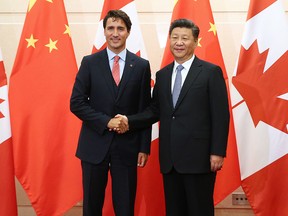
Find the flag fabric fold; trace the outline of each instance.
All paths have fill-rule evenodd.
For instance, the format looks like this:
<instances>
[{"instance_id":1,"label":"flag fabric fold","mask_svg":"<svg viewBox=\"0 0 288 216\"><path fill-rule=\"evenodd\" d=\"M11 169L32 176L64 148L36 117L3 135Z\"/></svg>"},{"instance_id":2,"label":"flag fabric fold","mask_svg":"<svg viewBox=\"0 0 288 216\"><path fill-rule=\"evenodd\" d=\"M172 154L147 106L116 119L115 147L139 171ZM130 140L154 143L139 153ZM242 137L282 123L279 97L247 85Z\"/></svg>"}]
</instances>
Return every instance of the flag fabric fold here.
<instances>
[{"instance_id":1,"label":"flag fabric fold","mask_svg":"<svg viewBox=\"0 0 288 216\"><path fill-rule=\"evenodd\" d=\"M14 171L13 150L11 134L10 117L8 98L8 93L7 78L5 72L4 64L2 56L1 49L0 50L0 126L1 130L0 137L0 170L1 174L0 181L0 215L4 215L15 216L17 215L17 206L16 197L15 182Z\"/></svg>"},{"instance_id":2,"label":"flag fabric fold","mask_svg":"<svg viewBox=\"0 0 288 216\"><path fill-rule=\"evenodd\" d=\"M233 85L231 90L233 111L241 175L242 187L256 216L284 215L288 215L287 195L288 191L287 183L288 181L288 145L287 147L288 139L287 131L288 119L287 115L288 111L288 87L287 82L288 72L287 68L288 64L288 19L281 0L262 0L264 1L251 0L250 3L238 61L232 80Z\"/></svg>"},{"instance_id":3,"label":"flag fabric fold","mask_svg":"<svg viewBox=\"0 0 288 216\"><path fill-rule=\"evenodd\" d=\"M229 95L229 88L228 79L218 39L217 31L212 12L209 0L194 1L188 0L178 0L175 5L173 10L171 22L177 19L185 18L191 20L200 27L198 46L195 50L195 55L205 60L218 65L222 68L223 74L226 81L227 90ZM236 141L231 106L230 107L230 120L227 153L222 170L217 172L214 194L214 201L215 205L222 201L227 196L240 186L241 183L240 178L240 174L238 161ZM168 38L162 61L161 67L164 67L173 61L173 57L170 51L169 44L169 38ZM229 104L231 104L230 99L230 94L229 97Z\"/></svg>"},{"instance_id":4,"label":"flag fabric fold","mask_svg":"<svg viewBox=\"0 0 288 216\"><path fill-rule=\"evenodd\" d=\"M63 0L31 1L30 0L10 80L9 95L13 141L13 147L15 167L15 175L25 190L38 216L51 216L62 215L75 204L82 199L81 168L79 160L75 157L75 153L80 129L80 121L69 111L69 101L74 81L77 71L77 66Z\"/></svg>"},{"instance_id":5,"label":"flag fabric fold","mask_svg":"<svg viewBox=\"0 0 288 216\"><path fill-rule=\"evenodd\" d=\"M163 184L158 159L158 124L154 124L152 131L151 154L145 168L139 168L138 172L137 191L135 205L135 215L142 216L160 216L165 215L165 206ZM106 43L104 35L103 20L109 10L116 10L120 9L127 13L131 20L132 26L129 37L126 42L127 49L141 57L147 59L147 56L138 18L135 1L131 0L118 0L120 1L105 0L104 2L92 51L94 53L106 48ZM109 176L107 187L103 211L104 216L112 216L114 215L111 190L111 180ZM153 83L152 79L151 83Z\"/></svg>"}]
</instances>

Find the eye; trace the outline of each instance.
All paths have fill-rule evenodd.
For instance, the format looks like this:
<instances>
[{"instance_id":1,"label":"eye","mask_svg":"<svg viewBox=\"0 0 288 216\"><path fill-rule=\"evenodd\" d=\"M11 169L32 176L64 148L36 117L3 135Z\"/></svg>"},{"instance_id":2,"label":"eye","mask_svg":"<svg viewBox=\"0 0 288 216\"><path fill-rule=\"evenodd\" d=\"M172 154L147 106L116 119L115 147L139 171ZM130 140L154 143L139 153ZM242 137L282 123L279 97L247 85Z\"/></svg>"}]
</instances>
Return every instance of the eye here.
<instances>
[{"instance_id":1,"label":"eye","mask_svg":"<svg viewBox=\"0 0 288 216\"><path fill-rule=\"evenodd\" d=\"M123 27L119 27L118 30L121 31L125 31L125 28Z\"/></svg>"}]
</instances>

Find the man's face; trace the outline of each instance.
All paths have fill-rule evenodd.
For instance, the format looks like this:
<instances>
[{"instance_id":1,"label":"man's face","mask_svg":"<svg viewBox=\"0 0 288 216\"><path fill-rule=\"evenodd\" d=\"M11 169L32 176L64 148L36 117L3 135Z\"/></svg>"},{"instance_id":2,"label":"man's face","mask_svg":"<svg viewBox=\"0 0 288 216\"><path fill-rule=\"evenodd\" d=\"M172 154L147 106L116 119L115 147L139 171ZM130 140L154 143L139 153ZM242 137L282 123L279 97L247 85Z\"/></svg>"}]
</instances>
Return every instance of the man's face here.
<instances>
[{"instance_id":1,"label":"man's face","mask_svg":"<svg viewBox=\"0 0 288 216\"><path fill-rule=\"evenodd\" d=\"M126 43L126 39L128 38L129 34L129 33L125 24L121 19L108 18L105 29L104 30L104 35L105 35L108 46L108 48L116 54L121 52L125 47Z\"/></svg>"},{"instance_id":2,"label":"man's face","mask_svg":"<svg viewBox=\"0 0 288 216\"><path fill-rule=\"evenodd\" d=\"M176 61L180 64L181 64L190 59L192 56L196 47L197 47L198 41L194 39L192 32L192 30L184 27L180 28L181 27L177 27L172 30L170 37L170 49Z\"/></svg>"}]
</instances>

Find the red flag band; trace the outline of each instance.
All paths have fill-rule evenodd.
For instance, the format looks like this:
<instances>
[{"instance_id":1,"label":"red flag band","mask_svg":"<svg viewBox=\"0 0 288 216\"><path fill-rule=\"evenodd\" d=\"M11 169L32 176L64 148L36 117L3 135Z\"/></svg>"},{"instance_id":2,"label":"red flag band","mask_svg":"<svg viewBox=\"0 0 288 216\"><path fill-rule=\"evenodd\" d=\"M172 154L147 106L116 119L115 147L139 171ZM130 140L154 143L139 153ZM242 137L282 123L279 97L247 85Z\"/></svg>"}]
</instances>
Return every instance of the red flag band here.
<instances>
[{"instance_id":1,"label":"red flag band","mask_svg":"<svg viewBox=\"0 0 288 216\"><path fill-rule=\"evenodd\" d=\"M13 152L11 133L10 120L9 106L8 101L8 90L7 81L1 50L0 48L0 126L1 130L0 137L0 170L1 174L0 181L0 194L2 194L0 197L0 215L16 216L17 214L16 192L15 187L14 169Z\"/></svg>"}]
</instances>

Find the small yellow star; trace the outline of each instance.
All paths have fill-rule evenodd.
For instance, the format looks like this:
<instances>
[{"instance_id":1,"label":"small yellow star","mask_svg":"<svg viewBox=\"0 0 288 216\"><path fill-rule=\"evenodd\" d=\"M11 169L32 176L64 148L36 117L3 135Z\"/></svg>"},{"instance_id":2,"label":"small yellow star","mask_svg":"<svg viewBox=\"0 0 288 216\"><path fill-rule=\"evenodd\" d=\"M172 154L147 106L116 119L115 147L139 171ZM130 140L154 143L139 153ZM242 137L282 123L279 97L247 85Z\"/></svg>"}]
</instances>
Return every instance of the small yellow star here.
<instances>
[{"instance_id":1,"label":"small yellow star","mask_svg":"<svg viewBox=\"0 0 288 216\"><path fill-rule=\"evenodd\" d=\"M45 0L48 2L53 3L53 0Z\"/></svg>"},{"instance_id":2,"label":"small yellow star","mask_svg":"<svg viewBox=\"0 0 288 216\"><path fill-rule=\"evenodd\" d=\"M216 28L215 24L209 22L210 26L210 30L209 28L208 32L212 31L215 37L216 33Z\"/></svg>"},{"instance_id":3,"label":"small yellow star","mask_svg":"<svg viewBox=\"0 0 288 216\"><path fill-rule=\"evenodd\" d=\"M71 37L71 33L70 28L69 26L65 24L65 28L66 28L65 32L62 34L68 34L69 36L70 37Z\"/></svg>"},{"instance_id":4,"label":"small yellow star","mask_svg":"<svg viewBox=\"0 0 288 216\"><path fill-rule=\"evenodd\" d=\"M51 40L51 38L49 38L49 44L44 45L47 47L49 47L49 52L51 53L53 49L59 50L58 49L56 46L56 42L57 44L58 40L54 41Z\"/></svg>"},{"instance_id":5,"label":"small yellow star","mask_svg":"<svg viewBox=\"0 0 288 216\"><path fill-rule=\"evenodd\" d=\"M32 33L30 37L31 38L28 38L24 39L28 42L27 47L27 48L31 46L34 48L35 48L35 44L38 40L39 39L34 39L34 37Z\"/></svg>"},{"instance_id":6,"label":"small yellow star","mask_svg":"<svg viewBox=\"0 0 288 216\"><path fill-rule=\"evenodd\" d=\"M202 38L198 38L198 46L201 47L203 46L201 45L200 42Z\"/></svg>"},{"instance_id":7,"label":"small yellow star","mask_svg":"<svg viewBox=\"0 0 288 216\"><path fill-rule=\"evenodd\" d=\"M32 8L36 2L38 0L31 0L29 1L28 12L32 9Z\"/></svg>"}]
</instances>

